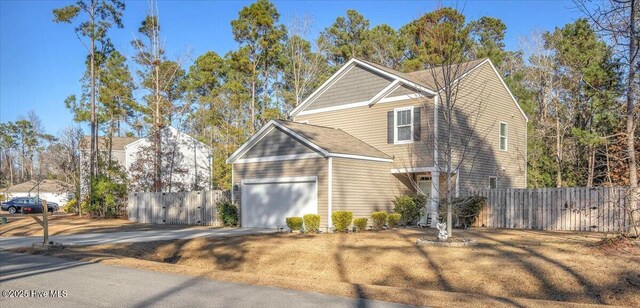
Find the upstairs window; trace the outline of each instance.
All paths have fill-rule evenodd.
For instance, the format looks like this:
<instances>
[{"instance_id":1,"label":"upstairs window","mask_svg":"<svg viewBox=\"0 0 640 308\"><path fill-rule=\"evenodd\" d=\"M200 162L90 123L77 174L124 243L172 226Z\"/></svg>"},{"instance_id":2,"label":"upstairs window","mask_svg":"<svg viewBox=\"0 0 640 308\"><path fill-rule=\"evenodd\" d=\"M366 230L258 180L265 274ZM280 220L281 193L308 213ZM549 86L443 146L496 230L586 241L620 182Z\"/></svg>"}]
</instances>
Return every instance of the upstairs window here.
<instances>
[{"instance_id":1,"label":"upstairs window","mask_svg":"<svg viewBox=\"0 0 640 308\"><path fill-rule=\"evenodd\" d=\"M395 138L394 143L399 144L405 143L409 143L413 142L413 107L407 107L403 108L397 108L394 110L395 114L395 127L394 129L395 133Z\"/></svg>"},{"instance_id":2,"label":"upstairs window","mask_svg":"<svg viewBox=\"0 0 640 308\"><path fill-rule=\"evenodd\" d=\"M507 151L508 147L508 127L507 123L501 122L500 121L499 134L499 142L500 150L505 151Z\"/></svg>"},{"instance_id":3,"label":"upstairs window","mask_svg":"<svg viewBox=\"0 0 640 308\"><path fill-rule=\"evenodd\" d=\"M492 176L490 177L489 178L489 188L492 189L496 189L498 185L497 184L497 178L498 177Z\"/></svg>"}]
</instances>

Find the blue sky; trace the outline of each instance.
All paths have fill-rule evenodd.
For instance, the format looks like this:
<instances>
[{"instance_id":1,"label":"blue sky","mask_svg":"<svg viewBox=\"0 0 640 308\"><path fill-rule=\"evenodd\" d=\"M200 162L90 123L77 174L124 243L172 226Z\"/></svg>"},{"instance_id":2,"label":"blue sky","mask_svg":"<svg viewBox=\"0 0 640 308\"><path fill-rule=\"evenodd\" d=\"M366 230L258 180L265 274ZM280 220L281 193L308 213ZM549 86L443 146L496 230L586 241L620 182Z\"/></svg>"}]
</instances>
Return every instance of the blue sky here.
<instances>
[{"instance_id":1,"label":"blue sky","mask_svg":"<svg viewBox=\"0 0 640 308\"><path fill-rule=\"evenodd\" d=\"M76 2L74 1L18 1L0 0L0 122L13 121L33 110L39 115L47 132L54 134L65 127L73 124L71 113L65 108L64 101L67 96L80 93L80 79L84 69L83 62L87 52L75 36L72 25L52 23L52 9ZM536 30L550 30L573 21L581 16L572 1L412 1L274 1L284 21L296 15L312 14L314 21L313 36L332 23L348 9L355 9L369 19L372 26L386 22L396 29L419 16L440 6L456 6L471 20L484 16L500 18L507 26L506 47L511 50L518 49L519 39ZM242 7L248 5L252 1L159 1L159 9L162 32L168 56L172 57L190 55L192 59L210 50L222 55L238 46L233 39L230 24ZM110 35L118 50L129 57L136 52L129 43L147 12L147 1L126 1L127 7L124 14L124 28L111 30Z\"/></svg>"}]
</instances>

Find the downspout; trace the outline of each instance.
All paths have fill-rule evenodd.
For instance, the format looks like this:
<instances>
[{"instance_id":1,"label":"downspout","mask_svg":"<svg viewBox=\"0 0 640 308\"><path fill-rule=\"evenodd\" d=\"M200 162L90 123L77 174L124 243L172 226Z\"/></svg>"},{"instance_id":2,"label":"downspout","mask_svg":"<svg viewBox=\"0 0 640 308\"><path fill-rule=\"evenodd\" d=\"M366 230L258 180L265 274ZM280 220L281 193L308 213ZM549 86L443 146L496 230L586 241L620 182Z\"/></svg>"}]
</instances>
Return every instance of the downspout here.
<instances>
[{"instance_id":1,"label":"downspout","mask_svg":"<svg viewBox=\"0 0 640 308\"><path fill-rule=\"evenodd\" d=\"M433 99L434 111L434 117L433 121L434 125L433 132L434 130L433 148L434 146L433 159L433 164L435 168L436 172L432 172L431 203L431 207L427 210L430 211L432 215L430 227L436 227L438 220L438 208L440 184L440 171L438 159L439 157L439 145L438 147L439 139L438 133L439 121L439 96L435 95Z\"/></svg>"},{"instance_id":2,"label":"downspout","mask_svg":"<svg viewBox=\"0 0 640 308\"><path fill-rule=\"evenodd\" d=\"M235 203L234 190L235 186L234 179L234 165L232 162L231 179L231 203L235 205L236 201Z\"/></svg>"},{"instance_id":3,"label":"downspout","mask_svg":"<svg viewBox=\"0 0 640 308\"><path fill-rule=\"evenodd\" d=\"M332 212L332 189L333 185L332 180L332 157L329 157L328 160L328 207L327 230L328 232L332 225L332 220L331 216Z\"/></svg>"},{"instance_id":4,"label":"downspout","mask_svg":"<svg viewBox=\"0 0 640 308\"><path fill-rule=\"evenodd\" d=\"M433 132L434 130L434 167L438 168L438 120L439 100L439 96L435 95L433 100L434 108L433 107L434 113L434 117L433 121L434 125Z\"/></svg>"}]
</instances>

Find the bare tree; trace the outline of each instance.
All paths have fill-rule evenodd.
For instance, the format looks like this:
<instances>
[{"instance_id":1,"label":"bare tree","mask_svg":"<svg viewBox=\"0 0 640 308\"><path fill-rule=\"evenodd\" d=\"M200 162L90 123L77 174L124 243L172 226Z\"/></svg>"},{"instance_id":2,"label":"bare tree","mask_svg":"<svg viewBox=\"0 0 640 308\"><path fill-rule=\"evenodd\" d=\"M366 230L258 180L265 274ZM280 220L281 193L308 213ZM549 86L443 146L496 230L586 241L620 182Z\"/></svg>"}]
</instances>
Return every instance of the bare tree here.
<instances>
[{"instance_id":1,"label":"bare tree","mask_svg":"<svg viewBox=\"0 0 640 308\"><path fill-rule=\"evenodd\" d=\"M297 106L301 103L303 98L310 94L311 90L315 88L322 74L323 70L326 66L326 61L320 52L312 52L311 43L307 38L313 26L313 19L311 15L306 14L302 17L294 16L288 23L288 38L285 51L287 56L285 70L285 79L290 88L289 90L293 96L292 101L293 108ZM317 46L317 50L322 50L324 46Z\"/></svg>"},{"instance_id":2,"label":"bare tree","mask_svg":"<svg viewBox=\"0 0 640 308\"><path fill-rule=\"evenodd\" d=\"M565 119L571 117L566 115L567 110L560 102L557 91L559 87L560 79L557 75L556 62L553 54L545 43L542 32L534 32L526 38L521 40L522 48L527 56L530 64L525 70L525 77L524 82L526 87L535 93L536 107L534 126L536 124L536 134L532 138L541 138L540 142L545 143L549 142L549 139L553 138L555 143L556 183L556 187L562 187L563 183L562 170L563 163L565 159L564 146L564 137L570 127L566 123Z\"/></svg>"}]
</instances>

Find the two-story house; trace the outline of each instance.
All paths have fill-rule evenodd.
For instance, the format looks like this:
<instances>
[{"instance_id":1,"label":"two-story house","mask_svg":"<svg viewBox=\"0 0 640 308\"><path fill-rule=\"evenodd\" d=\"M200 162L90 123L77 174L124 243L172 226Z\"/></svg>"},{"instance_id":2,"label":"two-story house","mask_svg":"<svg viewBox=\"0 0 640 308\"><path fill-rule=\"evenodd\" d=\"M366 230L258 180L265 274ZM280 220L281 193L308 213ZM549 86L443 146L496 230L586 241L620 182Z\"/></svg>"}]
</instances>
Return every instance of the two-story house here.
<instances>
[{"instance_id":1,"label":"two-story house","mask_svg":"<svg viewBox=\"0 0 640 308\"><path fill-rule=\"evenodd\" d=\"M450 66L403 74L387 67L353 58L340 69L290 113L291 121L277 120L269 122L227 159L232 165L233 194L239 198L241 225L245 227L285 227L285 218L312 213L321 215L322 226L331 226L331 212L339 210L353 211L355 217L369 217L373 211L393 211L393 198L403 194L425 194L429 200L425 206L428 217L437 217L438 201L448 192L457 195L462 191L491 188L511 188L526 187L527 143L527 118L490 60L482 59ZM457 73L455 80L442 77L451 72ZM449 91L443 91L443 79L449 84ZM431 219L432 226L437 219Z\"/></svg>"}]
</instances>

